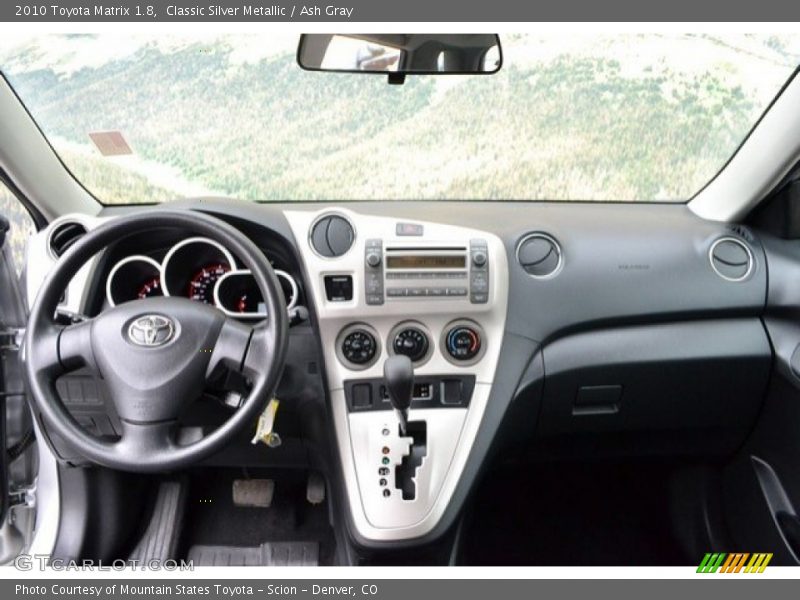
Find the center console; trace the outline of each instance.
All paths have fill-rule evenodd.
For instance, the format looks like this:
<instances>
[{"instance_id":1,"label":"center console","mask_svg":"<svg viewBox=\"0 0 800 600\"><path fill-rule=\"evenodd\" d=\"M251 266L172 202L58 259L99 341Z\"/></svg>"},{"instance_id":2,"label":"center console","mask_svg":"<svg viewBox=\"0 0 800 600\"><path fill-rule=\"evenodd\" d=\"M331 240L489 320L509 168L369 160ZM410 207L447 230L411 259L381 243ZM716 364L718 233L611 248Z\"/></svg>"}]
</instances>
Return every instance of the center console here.
<instances>
[{"instance_id":1,"label":"center console","mask_svg":"<svg viewBox=\"0 0 800 600\"><path fill-rule=\"evenodd\" d=\"M508 285L507 257L501 239L484 231L420 221L413 222L360 214L348 209L317 211L292 210L285 213L300 248L319 322L336 437L352 519L360 537L378 541L402 540L423 536L435 527L449 503L480 426L495 374L506 317ZM393 406L397 386L388 385L383 369L389 357L407 356L413 376L407 427L402 427Z\"/></svg>"}]
</instances>

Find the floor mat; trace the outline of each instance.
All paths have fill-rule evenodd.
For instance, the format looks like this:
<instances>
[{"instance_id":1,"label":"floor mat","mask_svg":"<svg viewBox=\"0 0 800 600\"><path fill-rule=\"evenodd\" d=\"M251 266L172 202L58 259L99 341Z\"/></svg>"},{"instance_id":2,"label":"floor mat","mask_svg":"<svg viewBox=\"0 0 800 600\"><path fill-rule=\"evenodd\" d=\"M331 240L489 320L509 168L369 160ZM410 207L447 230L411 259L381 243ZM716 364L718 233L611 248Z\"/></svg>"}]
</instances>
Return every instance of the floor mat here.
<instances>
[{"instance_id":1,"label":"floor mat","mask_svg":"<svg viewBox=\"0 0 800 600\"><path fill-rule=\"evenodd\" d=\"M559 465L555 466L503 468L490 475L480 486L465 532L460 561L469 565L618 566L666 566L691 564L671 534L668 513L670 470L649 466L644 466Z\"/></svg>"},{"instance_id":2,"label":"floor mat","mask_svg":"<svg viewBox=\"0 0 800 600\"><path fill-rule=\"evenodd\" d=\"M190 487L183 541L181 545L183 556L187 555L192 547L232 547L257 551L264 543L289 542L312 542L318 544L318 562L322 565L333 564L335 549L334 535L328 521L327 504L311 505L306 500L306 476L305 472L251 470L245 473L240 469L205 469L191 473ZM269 507L236 506L233 501L233 481L242 478L273 479L275 483L274 496Z\"/></svg>"},{"instance_id":3,"label":"floor mat","mask_svg":"<svg viewBox=\"0 0 800 600\"><path fill-rule=\"evenodd\" d=\"M197 566L317 566L319 559L319 546L317 542L269 542L257 547L214 546L202 545L193 546L189 549L187 559Z\"/></svg>"}]
</instances>

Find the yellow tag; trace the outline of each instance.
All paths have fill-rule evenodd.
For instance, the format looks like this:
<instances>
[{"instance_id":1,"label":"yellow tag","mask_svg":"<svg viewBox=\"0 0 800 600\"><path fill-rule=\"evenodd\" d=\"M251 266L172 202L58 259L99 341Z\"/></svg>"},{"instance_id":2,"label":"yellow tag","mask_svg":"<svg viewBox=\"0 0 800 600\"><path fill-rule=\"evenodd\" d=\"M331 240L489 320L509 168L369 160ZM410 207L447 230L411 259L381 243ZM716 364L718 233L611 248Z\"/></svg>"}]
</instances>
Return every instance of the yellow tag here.
<instances>
[{"instance_id":1,"label":"yellow tag","mask_svg":"<svg viewBox=\"0 0 800 600\"><path fill-rule=\"evenodd\" d=\"M251 441L251 444L263 443L270 447L278 447L281 443L279 435L273 431L276 414L281 402L276 398L272 398L263 411L258 420L255 434Z\"/></svg>"}]
</instances>

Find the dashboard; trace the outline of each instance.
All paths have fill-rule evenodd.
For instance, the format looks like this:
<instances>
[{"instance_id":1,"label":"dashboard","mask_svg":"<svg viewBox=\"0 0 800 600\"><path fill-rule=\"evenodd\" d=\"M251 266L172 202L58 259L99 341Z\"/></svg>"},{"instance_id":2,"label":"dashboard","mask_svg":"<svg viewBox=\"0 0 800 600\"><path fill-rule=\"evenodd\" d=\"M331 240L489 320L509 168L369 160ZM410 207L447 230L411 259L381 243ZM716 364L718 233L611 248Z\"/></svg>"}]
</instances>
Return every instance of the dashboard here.
<instances>
[{"instance_id":1,"label":"dashboard","mask_svg":"<svg viewBox=\"0 0 800 600\"><path fill-rule=\"evenodd\" d=\"M364 546L427 539L450 527L493 447L520 439L557 456L643 453L721 455L738 448L755 419L769 375L771 348L760 319L767 288L766 257L758 239L745 228L704 221L680 205L565 205L542 203L394 203L270 205L218 201L186 202L184 208L206 211L240 228L261 248L275 267L291 310L309 309L303 327L292 327L284 389L279 394L290 413L293 406L319 409L318 429L329 433L331 445L320 452L332 461L351 532ZM242 320L265 317L250 276L231 252L215 243L174 232L154 232L150 236L122 241L78 274L65 293L65 311L100 311L107 306L157 294L179 295L212 305ZM426 453L413 477L413 493L393 485L393 472L403 468L409 451L408 437L400 435L383 384L383 362L397 353L410 357L416 377L410 419L425 423ZM99 218L69 215L54 222L29 250L28 297L33 297L54 258L48 255L48 235L72 220L91 228L138 208L107 208ZM270 451L277 458L291 443L284 428L285 447Z\"/></svg>"}]
</instances>

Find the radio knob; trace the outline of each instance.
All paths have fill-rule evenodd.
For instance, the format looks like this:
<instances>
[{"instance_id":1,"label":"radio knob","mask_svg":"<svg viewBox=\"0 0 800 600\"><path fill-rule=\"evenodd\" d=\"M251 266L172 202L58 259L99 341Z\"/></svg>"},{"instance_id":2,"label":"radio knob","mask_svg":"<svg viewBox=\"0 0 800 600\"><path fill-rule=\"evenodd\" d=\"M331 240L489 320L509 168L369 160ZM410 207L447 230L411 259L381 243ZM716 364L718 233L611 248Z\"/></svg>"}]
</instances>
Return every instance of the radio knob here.
<instances>
[{"instance_id":1,"label":"radio knob","mask_svg":"<svg viewBox=\"0 0 800 600\"><path fill-rule=\"evenodd\" d=\"M473 253L472 260L474 265L480 267L486 264L488 258L486 253L482 251L478 251Z\"/></svg>"},{"instance_id":2,"label":"radio knob","mask_svg":"<svg viewBox=\"0 0 800 600\"><path fill-rule=\"evenodd\" d=\"M381 264L381 256L377 253L373 252L366 255L366 261L369 266L375 268Z\"/></svg>"},{"instance_id":3,"label":"radio knob","mask_svg":"<svg viewBox=\"0 0 800 600\"><path fill-rule=\"evenodd\" d=\"M414 327L408 327L398 332L393 342L393 348L395 353L404 355L409 357L413 363L421 360L426 356L429 346L427 335L419 329Z\"/></svg>"}]
</instances>

